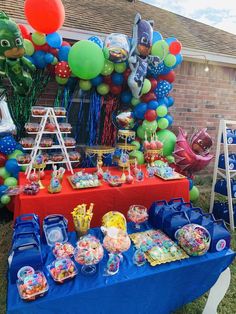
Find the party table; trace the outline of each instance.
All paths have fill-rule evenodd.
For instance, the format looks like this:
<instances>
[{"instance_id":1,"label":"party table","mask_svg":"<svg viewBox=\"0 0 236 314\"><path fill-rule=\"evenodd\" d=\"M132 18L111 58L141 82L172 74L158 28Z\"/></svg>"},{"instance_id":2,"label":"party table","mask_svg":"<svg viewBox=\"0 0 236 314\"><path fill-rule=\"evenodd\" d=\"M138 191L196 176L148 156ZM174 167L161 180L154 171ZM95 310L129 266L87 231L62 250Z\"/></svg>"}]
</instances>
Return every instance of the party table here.
<instances>
[{"instance_id":1,"label":"party table","mask_svg":"<svg viewBox=\"0 0 236 314\"><path fill-rule=\"evenodd\" d=\"M139 204L148 207L156 200L165 200L169 201L172 198L182 197L187 203L189 200L189 183L187 179L165 181L157 177L151 178L146 178L141 182L135 182L132 184L124 184L120 187L112 187L103 181L101 186L94 188L76 190L72 189L71 185L66 177L71 174L66 173L63 180L61 193L53 194L48 193L47 188L43 189L37 195L32 196L21 194L17 196L15 201L14 218L22 214L33 213L39 215L41 222L47 215L54 214L62 214L69 220L69 230L73 230L73 225L71 212L76 205L84 203L95 203L94 212L94 216L92 220L92 227L99 226L103 215L107 212L112 210L116 210L126 214L130 205ZM44 180L42 180L43 186L48 187L51 176L51 171L45 171L46 175ZM24 174L20 172L19 181L19 185L24 185L28 183ZM112 175L117 175L121 176L122 172L116 168L110 168ZM86 172L94 172L96 168L86 168ZM146 172L144 166L142 171ZM81 169L76 170L81 172Z\"/></svg>"},{"instance_id":2,"label":"party table","mask_svg":"<svg viewBox=\"0 0 236 314\"><path fill-rule=\"evenodd\" d=\"M20 298L15 284L8 283L7 314L41 314L58 313L69 314L73 313L77 314L107 314L111 313L116 314L124 313L129 314L145 314L149 313L162 314L170 313L183 305L192 301L200 296L211 288L217 280L219 276L231 263L235 257L235 253L229 249L214 253L209 253L200 257L192 257L179 261L168 263L153 267L148 264L140 267L134 265L132 259L134 251L133 244L128 251L123 254L124 259L121 264L119 273L113 276L105 276L104 271L108 257L106 252L103 259L98 266L98 270L95 275L87 276L82 275L78 263L79 272L77 276L72 280L61 285L54 282L49 275L45 267L44 271L48 276L49 290L47 295L32 302L24 302ZM46 266L54 259L49 247L43 244L43 252ZM90 229L90 233L102 239L100 228ZM76 240L75 233L69 233L70 243L75 244ZM220 290L224 290L221 284Z\"/></svg>"}]
</instances>

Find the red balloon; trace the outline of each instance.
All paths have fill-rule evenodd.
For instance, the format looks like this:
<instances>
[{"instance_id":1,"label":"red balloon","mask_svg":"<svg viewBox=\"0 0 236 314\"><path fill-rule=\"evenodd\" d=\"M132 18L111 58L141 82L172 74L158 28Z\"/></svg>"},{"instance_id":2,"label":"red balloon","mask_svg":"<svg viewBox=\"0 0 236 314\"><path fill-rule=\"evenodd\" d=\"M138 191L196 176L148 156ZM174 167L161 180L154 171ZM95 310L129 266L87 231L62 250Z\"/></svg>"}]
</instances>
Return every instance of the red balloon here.
<instances>
[{"instance_id":1,"label":"red balloon","mask_svg":"<svg viewBox=\"0 0 236 314\"><path fill-rule=\"evenodd\" d=\"M157 86L157 80L155 78L151 77L152 78L149 78L150 83L151 81L151 91L154 91Z\"/></svg>"},{"instance_id":2,"label":"red balloon","mask_svg":"<svg viewBox=\"0 0 236 314\"><path fill-rule=\"evenodd\" d=\"M60 77L63 78L69 78L71 74L71 71L67 62L65 61L60 61L62 62L58 62L55 67L55 74Z\"/></svg>"},{"instance_id":3,"label":"red balloon","mask_svg":"<svg viewBox=\"0 0 236 314\"><path fill-rule=\"evenodd\" d=\"M6 161L7 161L7 156L4 154L0 152L0 167L3 167L4 166Z\"/></svg>"},{"instance_id":4,"label":"red balloon","mask_svg":"<svg viewBox=\"0 0 236 314\"><path fill-rule=\"evenodd\" d=\"M21 32L22 36L24 39L28 39L31 40L31 37L30 32L27 28L27 27L21 24L18 25L18 26Z\"/></svg>"},{"instance_id":5,"label":"red balloon","mask_svg":"<svg viewBox=\"0 0 236 314\"><path fill-rule=\"evenodd\" d=\"M4 185L4 180L1 176L0 178L0 186L3 185Z\"/></svg>"},{"instance_id":6,"label":"red balloon","mask_svg":"<svg viewBox=\"0 0 236 314\"><path fill-rule=\"evenodd\" d=\"M43 51L47 53L48 51L49 53L49 48L50 48L48 44L47 43L43 45L39 46L35 44L32 42L36 51L42 50Z\"/></svg>"},{"instance_id":7,"label":"red balloon","mask_svg":"<svg viewBox=\"0 0 236 314\"><path fill-rule=\"evenodd\" d=\"M127 81L130 74L131 74L131 70L132 69L128 68L124 71L123 76L125 81L126 80Z\"/></svg>"},{"instance_id":8,"label":"red balloon","mask_svg":"<svg viewBox=\"0 0 236 314\"><path fill-rule=\"evenodd\" d=\"M176 75L174 71L172 69L169 73L162 75L161 75L158 77L162 80L165 80L169 82L169 83L173 83L175 81Z\"/></svg>"},{"instance_id":9,"label":"red balloon","mask_svg":"<svg viewBox=\"0 0 236 314\"><path fill-rule=\"evenodd\" d=\"M110 92L115 95L119 95L120 94L122 90L122 86L118 85L120 86L116 85L112 85L110 88Z\"/></svg>"},{"instance_id":10,"label":"red balloon","mask_svg":"<svg viewBox=\"0 0 236 314\"><path fill-rule=\"evenodd\" d=\"M67 46L71 47L70 43L66 41L63 41L61 46Z\"/></svg>"},{"instance_id":11,"label":"red balloon","mask_svg":"<svg viewBox=\"0 0 236 314\"><path fill-rule=\"evenodd\" d=\"M155 110L150 109L148 110L147 110L144 116L145 119L150 122L155 120L157 118L157 114Z\"/></svg>"},{"instance_id":12,"label":"red balloon","mask_svg":"<svg viewBox=\"0 0 236 314\"><path fill-rule=\"evenodd\" d=\"M58 57L58 49L52 48L49 46L49 48L48 52L52 54L56 57Z\"/></svg>"},{"instance_id":13,"label":"red balloon","mask_svg":"<svg viewBox=\"0 0 236 314\"><path fill-rule=\"evenodd\" d=\"M106 76L103 77L103 82L109 85L113 84L112 83L112 79L110 75Z\"/></svg>"},{"instance_id":14,"label":"red balloon","mask_svg":"<svg viewBox=\"0 0 236 314\"><path fill-rule=\"evenodd\" d=\"M175 41L171 43L169 47L169 51L170 53L175 55L179 53L180 53L182 46L180 42L179 41Z\"/></svg>"},{"instance_id":15,"label":"red balloon","mask_svg":"<svg viewBox=\"0 0 236 314\"><path fill-rule=\"evenodd\" d=\"M29 24L37 31L42 33L49 34L55 32L63 25L65 18L65 10L63 4L61 0L26 0L24 7L25 15Z\"/></svg>"},{"instance_id":16,"label":"red balloon","mask_svg":"<svg viewBox=\"0 0 236 314\"><path fill-rule=\"evenodd\" d=\"M150 92L146 94L141 97L141 101L147 103L151 101L151 100L155 100L157 99L156 95L152 92Z\"/></svg>"}]
</instances>

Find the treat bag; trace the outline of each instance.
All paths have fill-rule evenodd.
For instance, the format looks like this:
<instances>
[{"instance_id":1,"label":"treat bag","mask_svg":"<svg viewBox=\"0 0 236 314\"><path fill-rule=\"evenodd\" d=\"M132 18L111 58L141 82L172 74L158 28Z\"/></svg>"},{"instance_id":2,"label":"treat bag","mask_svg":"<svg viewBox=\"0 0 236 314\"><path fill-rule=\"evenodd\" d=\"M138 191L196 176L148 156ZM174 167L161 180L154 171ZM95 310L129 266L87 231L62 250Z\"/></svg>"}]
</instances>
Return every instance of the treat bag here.
<instances>
[{"instance_id":1,"label":"treat bag","mask_svg":"<svg viewBox=\"0 0 236 314\"><path fill-rule=\"evenodd\" d=\"M175 235L176 231L182 227L187 224L189 224L189 219L186 213L187 212L181 211L180 212L176 212L166 217L163 224L163 231L169 236L173 239L175 239Z\"/></svg>"},{"instance_id":2,"label":"treat bag","mask_svg":"<svg viewBox=\"0 0 236 314\"><path fill-rule=\"evenodd\" d=\"M167 202L165 200L161 200L153 203L149 209L148 215L149 214L148 222L155 228L160 228L160 224L161 220L159 221L158 222L157 216L159 212L162 208L163 206L167 206Z\"/></svg>"},{"instance_id":3,"label":"treat bag","mask_svg":"<svg viewBox=\"0 0 236 314\"><path fill-rule=\"evenodd\" d=\"M231 237L230 233L227 228L223 220L217 220L213 222L213 232L211 237L211 241L210 252L217 252L230 248Z\"/></svg>"}]
</instances>

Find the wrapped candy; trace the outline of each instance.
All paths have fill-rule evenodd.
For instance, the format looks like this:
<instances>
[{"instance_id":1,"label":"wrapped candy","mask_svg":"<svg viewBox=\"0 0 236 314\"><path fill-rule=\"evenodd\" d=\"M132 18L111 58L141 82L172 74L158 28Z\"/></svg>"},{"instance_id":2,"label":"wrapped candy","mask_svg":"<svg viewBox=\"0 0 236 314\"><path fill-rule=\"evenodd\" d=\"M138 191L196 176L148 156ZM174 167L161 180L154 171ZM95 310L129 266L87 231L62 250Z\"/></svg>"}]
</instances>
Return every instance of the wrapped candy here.
<instances>
[{"instance_id":1,"label":"wrapped candy","mask_svg":"<svg viewBox=\"0 0 236 314\"><path fill-rule=\"evenodd\" d=\"M123 214L119 212L115 211L109 211L111 212L107 212L102 218L102 226L107 228L111 227L115 227L122 230L126 232L127 230L127 225L126 220Z\"/></svg>"},{"instance_id":2,"label":"wrapped candy","mask_svg":"<svg viewBox=\"0 0 236 314\"><path fill-rule=\"evenodd\" d=\"M53 253L56 258L60 258L73 257L74 253L74 247L69 243L68 242L64 243L56 242L54 247L53 249Z\"/></svg>"},{"instance_id":3,"label":"wrapped candy","mask_svg":"<svg viewBox=\"0 0 236 314\"><path fill-rule=\"evenodd\" d=\"M129 220L136 224L135 225L136 229L140 229L140 224L146 221L147 221L148 217L147 208L141 205L131 205L129 209L127 215Z\"/></svg>"},{"instance_id":4,"label":"wrapped candy","mask_svg":"<svg viewBox=\"0 0 236 314\"><path fill-rule=\"evenodd\" d=\"M75 277L78 272L76 267L73 261L69 258L66 258L62 259L58 259L54 261L49 265L47 266L48 270L52 277L54 281L55 281L58 283L63 283L69 279L71 279Z\"/></svg>"},{"instance_id":5,"label":"wrapped candy","mask_svg":"<svg viewBox=\"0 0 236 314\"><path fill-rule=\"evenodd\" d=\"M211 239L211 237L208 231L203 227L199 225L195 224L188 224L179 229L176 233L175 236L178 241L178 244L185 250L188 255L193 256L200 256L204 254L209 250Z\"/></svg>"}]
</instances>

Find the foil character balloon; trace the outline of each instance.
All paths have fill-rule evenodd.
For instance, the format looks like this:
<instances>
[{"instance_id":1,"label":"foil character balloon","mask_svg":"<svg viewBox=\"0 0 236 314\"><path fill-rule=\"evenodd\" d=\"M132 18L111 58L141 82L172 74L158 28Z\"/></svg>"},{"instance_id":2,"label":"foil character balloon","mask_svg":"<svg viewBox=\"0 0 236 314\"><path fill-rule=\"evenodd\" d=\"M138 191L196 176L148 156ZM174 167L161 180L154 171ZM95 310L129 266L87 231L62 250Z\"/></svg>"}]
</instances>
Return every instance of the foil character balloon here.
<instances>
[{"instance_id":1,"label":"foil character balloon","mask_svg":"<svg viewBox=\"0 0 236 314\"><path fill-rule=\"evenodd\" d=\"M210 162L213 158L213 155L209 154L208 151L213 142L209 140L209 135L207 134L205 129L199 132L195 133L190 142L187 139L187 133L180 128L179 127L179 132L173 154L175 158L175 162L180 169L190 175L195 172L199 171L205 168ZM206 141L206 146L204 145Z\"/></svg>"},{"instance_id":2,"label":"foil character balloon","mask_svg":"<svg viewBox=\"0 0 236 314\"><path fill-rule=\"evenodd\" d=\"M153 30L153 21L147 21L141 19L141 15L138 13L135 18L133 29L133 35L130 53L129 56L129 65L132 72L131 73L128 79L128 84L131 90L134 97L138 99L141 95L142 89L147 72L148 63L152 63L156 66L159 64L160 60L157 56L150 56L151 46L152 46Z\"/></svg>"},{"instance_id":3,"label":"foil character balloon","mask_svg":"<svg viewBox=\"0 0 236 314\"><path fill-rule=\"evenodd\" d=\"M133 129L135 124L133 116L131 111L121 111L120 113L119 111L115 118L116 120L115 126L116 125L118 129L122 129L129 130Z\"/></svg>"},{"instance_id":4,"label":"foil character balloon","mask_svg":"<svg viewBox=\"0 0 236 314\"><path fill-rule=\"evenodd\" d=\"M15 133L16 129L16 126L15 126L10 114L7 103L6 102L4 98L0 96L0 134L5 133Z\"/></svg>"},{"instance_id":5,"label":"foil character balloon","mask_svg":"<svg viewBox=\"0 0 236 314\"><path fill-rule=\"evenodd\" d=\"M120 63L125 62L128 58L130 48L128 40L128 37L125 35L116 33L112 33L106 37L104 45L104 53L106 58L112 62L116 63Z\"/></svg>"},{"instance_id":6,"label":"foil character balloon","mask_svg":"<svg viewBox=\"0 0 236 314\"><path fill-rule=\"evenodd\" d=\"M0 11L0 76L6 77L8 78L16 93L22 96L24 96L28 94L32 85L32 81L31 74L29 74L35 70L34 66L27 58L23 57L25 50L23 44L23 39L20 30L15 22L8 17L3 11Z\"/></svg>"}]
</instances>

